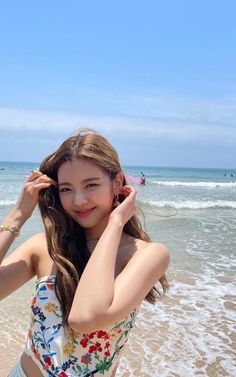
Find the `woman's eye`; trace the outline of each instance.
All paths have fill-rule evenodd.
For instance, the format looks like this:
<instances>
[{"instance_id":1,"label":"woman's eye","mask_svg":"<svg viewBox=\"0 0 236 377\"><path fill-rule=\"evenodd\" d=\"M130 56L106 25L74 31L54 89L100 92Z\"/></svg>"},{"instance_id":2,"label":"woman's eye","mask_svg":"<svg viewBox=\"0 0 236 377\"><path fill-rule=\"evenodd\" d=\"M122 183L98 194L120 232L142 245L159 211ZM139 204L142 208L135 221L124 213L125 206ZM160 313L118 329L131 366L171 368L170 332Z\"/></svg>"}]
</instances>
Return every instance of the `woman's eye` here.
<instances>
[{"instance_id":1,"label":"woman's eye","mask_svg":"<svg viewBox=\"0 0 236 377\"><path fill-rule=\"evenodd\" d=\"M98 184L94 183L89 183L91 184L88 184L87 183L86 188L90 188L98 186Z\"/></svg>"},{"instance_id":2,"label":"woman's eye","mask_svg":"<svg viewBox=\"0 0 236 377\"><path fill-rule=\"evenodd\" d=\"M68 188L63 188L58 191L61 193L67 192L71 189Z\"/></svg>"}]
</instances>

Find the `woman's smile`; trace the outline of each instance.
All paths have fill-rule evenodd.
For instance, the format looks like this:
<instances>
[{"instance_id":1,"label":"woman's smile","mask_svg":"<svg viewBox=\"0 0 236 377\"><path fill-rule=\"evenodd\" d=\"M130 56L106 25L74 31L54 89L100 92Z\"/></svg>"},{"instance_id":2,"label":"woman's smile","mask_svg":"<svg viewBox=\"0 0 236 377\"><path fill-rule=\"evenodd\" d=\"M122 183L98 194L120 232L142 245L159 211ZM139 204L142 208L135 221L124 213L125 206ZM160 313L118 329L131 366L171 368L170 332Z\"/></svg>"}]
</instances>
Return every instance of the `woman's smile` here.
<instances>
[{"instance_id":1,"label":"woman's smile","mask_svg":"<svg viewBox=\"0 0 236 377\"><path fill-rule=\"evenodd\" d=\"M86 217L90 215L95 209L97 207L92 207L94 208L90 208L81 210L77 210L74 212L78 215L76 216L82 217Z\"/></svg>"}]
</instances>

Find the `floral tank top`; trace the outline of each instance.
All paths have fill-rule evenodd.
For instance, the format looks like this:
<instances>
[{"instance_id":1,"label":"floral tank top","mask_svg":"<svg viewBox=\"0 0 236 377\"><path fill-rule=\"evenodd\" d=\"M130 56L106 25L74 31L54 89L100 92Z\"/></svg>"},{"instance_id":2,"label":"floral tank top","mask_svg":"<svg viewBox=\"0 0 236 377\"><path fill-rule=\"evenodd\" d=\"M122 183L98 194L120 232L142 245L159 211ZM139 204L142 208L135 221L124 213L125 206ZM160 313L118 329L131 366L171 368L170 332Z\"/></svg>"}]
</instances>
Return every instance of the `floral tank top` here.
<instances>
[{"instance_id":1,"label":"floral tank top","mask_svg":"<svg viewBox=\"0 0 236 377\"><path fill-rule=\"evenodd\" d=\"M55 275L50 275L39 279L36 283L36 289L32 299L31 309L32 309L31 325L28 334L26 343L25 352L30 355L44 376L67 377L77 376L84 377L88 377L111 376L119 360L119 356L121 351L128 339L128 335L134 324L135 318L138 312L138 308L135 308L127 317L108 328L98 330L94 332L87 334L75 332L70 328L64 328L62 325L62 315L59 302L55 293Z\"/></svg>"}]
</instances>

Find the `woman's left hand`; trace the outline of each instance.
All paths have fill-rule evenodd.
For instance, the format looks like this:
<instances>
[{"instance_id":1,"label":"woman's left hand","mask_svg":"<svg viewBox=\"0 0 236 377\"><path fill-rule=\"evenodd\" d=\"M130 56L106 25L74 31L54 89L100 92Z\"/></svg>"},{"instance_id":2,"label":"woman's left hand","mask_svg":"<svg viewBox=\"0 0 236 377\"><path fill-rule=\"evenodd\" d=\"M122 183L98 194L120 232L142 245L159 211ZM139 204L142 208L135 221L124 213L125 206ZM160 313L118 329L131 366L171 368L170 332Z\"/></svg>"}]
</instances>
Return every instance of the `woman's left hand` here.
<instances>
[{"instance_id":1,"label":"woman's left hand","mask_svg":"<svg viewBox=\"0 0 236 377\"><path fill-rule=\"evenodd\" d=\"M120 189L119 194L126 196L125 197L124 201L117 207L113 210L110 216L111 221L112 220L117 220L122 223L121 224L123 227L129 219L134 215L137 209L136 204L136 196L137 192L136 191L133 187L127 185L125 186L124 186Z\"/></svg>"}]
</instances>

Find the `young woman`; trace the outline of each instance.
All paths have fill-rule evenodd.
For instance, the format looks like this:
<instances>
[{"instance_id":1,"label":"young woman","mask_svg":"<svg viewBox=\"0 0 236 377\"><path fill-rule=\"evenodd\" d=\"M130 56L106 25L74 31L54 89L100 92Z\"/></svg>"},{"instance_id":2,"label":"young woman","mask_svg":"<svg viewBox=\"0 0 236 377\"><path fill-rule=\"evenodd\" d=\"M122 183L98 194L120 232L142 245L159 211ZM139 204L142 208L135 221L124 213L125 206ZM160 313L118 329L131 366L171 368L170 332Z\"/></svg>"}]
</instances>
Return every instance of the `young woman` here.
<instances>
[{"instance_id":1,"label":"young woman","mask_svg":"<svg viewBox=\"0 0 236 377\"><path fill-rule=\"evenodd\" d=\"M24 351L19 361L9 376L28 377L56 376L63 377L115 376L121 351L127 340L141 303L145 299L154 304L158 291L153 285L159 280L165 292L168 285L165 275L169 260L168 251L162 244L152 243L142 228L136 216L135 190L127 185L120 165L117 153L107 140L93 130L80 130L76 135L69 138L53 153L42 162L39 171L35 171L27 178L16 204L0 228L0 296L2 300L36 275L37 282L31 305L32 317ZM4 259L9 248L23 225L30 217L38 202L45 228L45 233L36 234L27 240L10 255Z\"/></svg>"}]
</instances>

